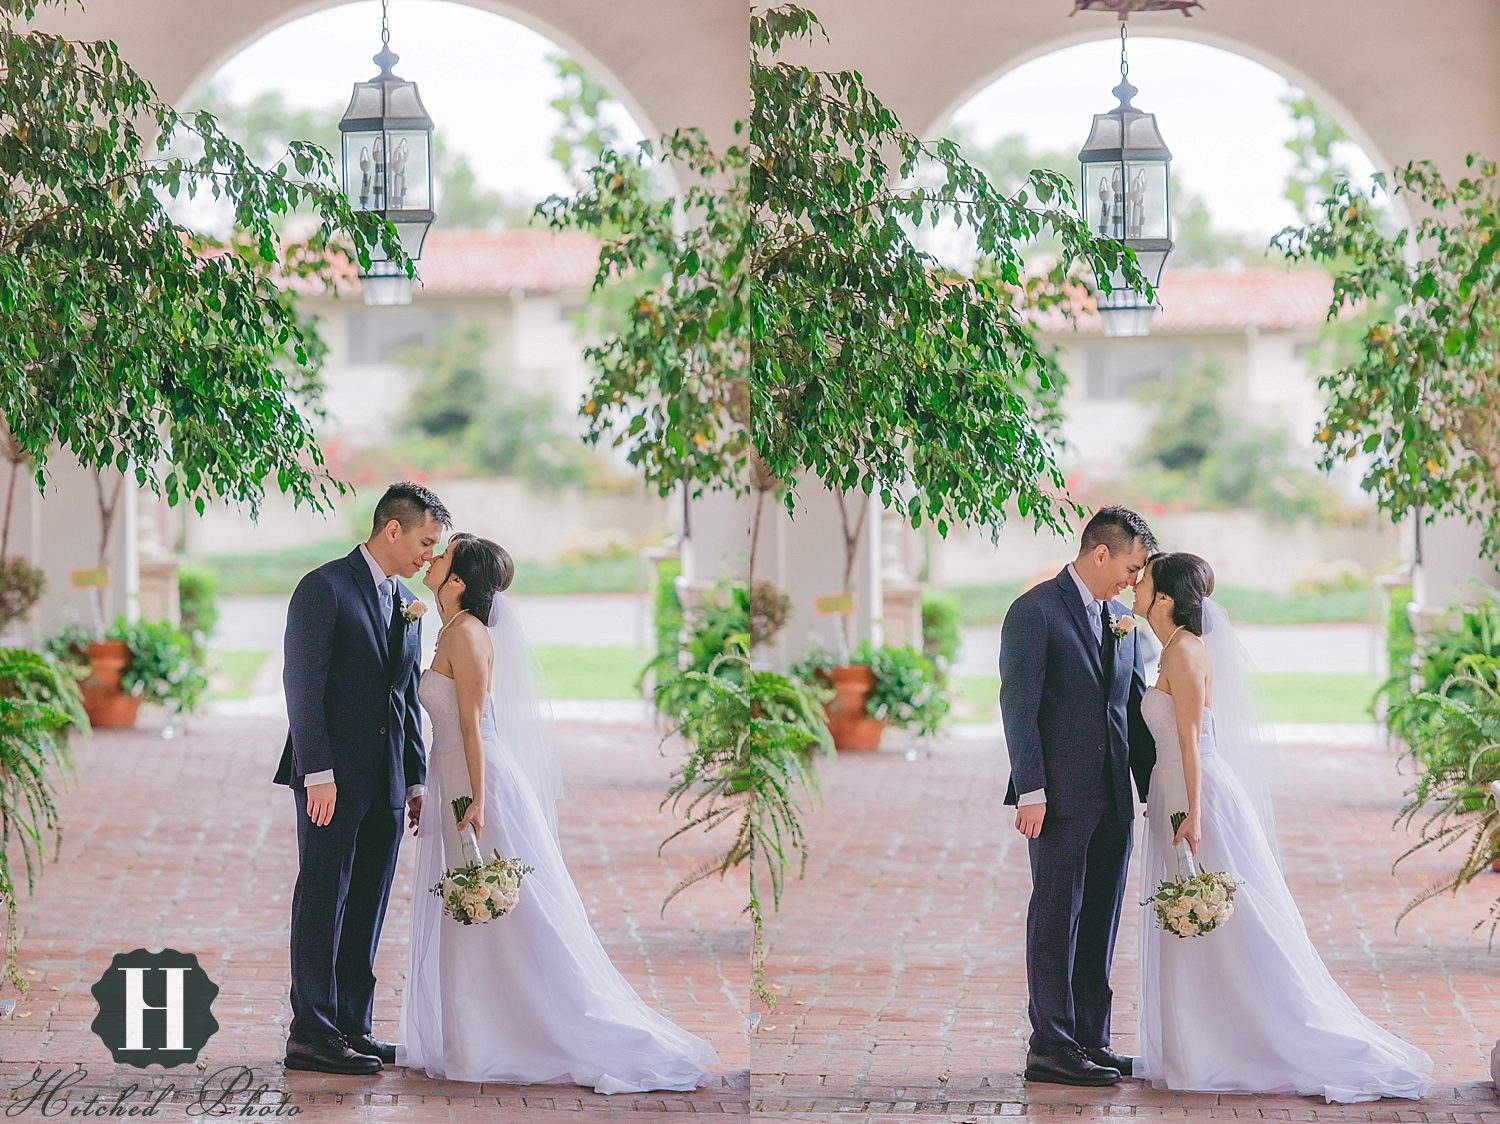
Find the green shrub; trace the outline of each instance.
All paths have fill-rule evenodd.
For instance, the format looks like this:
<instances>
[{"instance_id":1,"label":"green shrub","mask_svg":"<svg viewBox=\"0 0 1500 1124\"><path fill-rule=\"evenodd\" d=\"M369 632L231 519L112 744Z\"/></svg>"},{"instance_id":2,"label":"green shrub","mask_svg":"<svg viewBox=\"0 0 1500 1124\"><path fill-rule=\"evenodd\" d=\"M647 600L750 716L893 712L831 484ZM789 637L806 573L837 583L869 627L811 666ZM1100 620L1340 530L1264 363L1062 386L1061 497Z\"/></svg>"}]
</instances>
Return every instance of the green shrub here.
<instances>
[{"instance_id":1,"label":"green shrub","mask_svg":"<svg viewBox=\"0 0 1500 1124\"><path fill-rule=\"evenodd\" d=\"M946 681L948 672L957 656L960 644L960 623L961 605L959 599L951 594L928 590L923 592L921 600L921 612L923 651L934 664L941 678Z\"/></svg>"},{"instance_id":2,"label":"green shrub","mask_svg":"<svg viewBox=\"0 0 1500 1124\"><path fill-rule=\"evenodd\" d=\"M4 632L12 623L25 619L40 599L46 587L45 575L41 570L33 566L24 557L0 557L0 633Z\"/></svg>"},{"instance_id":3,"label":"green shrub","mask_svg":"<svg viewBox=\"0 0 1500 1124\"><path fill-rule=\"evenodd\" d=\"M203 652L216 629L219 614L217 606L218 576L215 571L202 566L184 565L178 571L181 630L192 639L196 651Z\"/></svg>"},{"instance_id":4,"label":"green shrub","mask_svg":"<svg viewBox=\"0 0 1500 1124\"><path fill-rule=\"evenodd\" d=\"M1449 622L1437 628L1419 644L1414 637L1411 642L1417 652L1414 678L1409 660L1400 666L1393 662L1390 677L1377 691L1376 700L1383 699L1387 706L1387 726L1391 733L1411 746L1422 742L1422 724L1426 719L1426 710L1404 706L1416 692L1438 693L1459 670L1461 663L1471 657L1500 658L1500 600L1487 595L1473 606L1452 608L1447 618ZM1456 699L1462 699L1471 688L1466 681L1452 684L1449 694ZM1402 640L1397 638L1398 657Z\"/></svg>"}]
</instances>

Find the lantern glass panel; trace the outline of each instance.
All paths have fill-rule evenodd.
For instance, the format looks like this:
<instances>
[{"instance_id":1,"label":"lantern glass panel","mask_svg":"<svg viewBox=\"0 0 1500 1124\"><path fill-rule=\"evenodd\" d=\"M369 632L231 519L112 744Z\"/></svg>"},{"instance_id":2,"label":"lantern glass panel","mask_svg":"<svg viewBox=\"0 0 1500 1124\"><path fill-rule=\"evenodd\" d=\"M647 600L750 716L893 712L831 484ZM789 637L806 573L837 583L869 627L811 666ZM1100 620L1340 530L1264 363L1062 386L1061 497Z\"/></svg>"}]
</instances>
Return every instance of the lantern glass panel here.
<instances>
[{"instance_id":1,"label":"lantern glass panel","mask_svg":"<svg viewBox=\"0 0 1500 1124\"><path fill-rule=\"evenodd\" d=\"M1085 219L1093 233L1118 240L1163 239L1170 237L1168 211L1166 162L1151 160L1084 164L1083 204Z\"/></svg>"}]
</instances>

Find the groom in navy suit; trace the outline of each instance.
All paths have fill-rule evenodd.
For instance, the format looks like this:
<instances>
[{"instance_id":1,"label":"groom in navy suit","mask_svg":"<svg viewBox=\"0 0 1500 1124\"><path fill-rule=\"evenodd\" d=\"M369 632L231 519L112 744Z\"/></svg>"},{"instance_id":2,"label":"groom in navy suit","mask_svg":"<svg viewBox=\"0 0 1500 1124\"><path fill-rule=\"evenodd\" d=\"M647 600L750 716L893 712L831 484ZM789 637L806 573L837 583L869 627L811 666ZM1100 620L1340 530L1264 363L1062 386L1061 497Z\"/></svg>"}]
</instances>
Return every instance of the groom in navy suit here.
<instances>
[{"instance_id":1,"label":"groom in navy suit","mask_svg":"<svg viewBox=\"0 0 1500 1124\"><path fill-rule=\"evenodd\" d=\"M414 823L420 814L425 768L416 674L421 652L419 615L396 579L414 577L429 561L451 517L441 501L426 488L406 483L391 486L376 507L370 538L347 556L322 565L301 579L288 608L283 679L290 727L274 782L292 787L296 804L299 871L293 895L291 925L291 1023L285 1060L286 1068L345 1074L370 1074L395 1061L395 1047L372 1038L373 965L399 848L403 805Z\"/></svg>"},{"instance_id":2,"label":"groom in navy suit","mask_svg":"<svg viewBox=\"0 0 1500 1124\"><path fill-rule=\"evenodd\" d=\"M1121 507L1104 507L1086 525L1076 561L1016 599L1003 622L1000 658L1002 719L1012 773L1005 802L1017 806L1016 828L1028 841L1033 890L1028 910L1026 960L1032 1028L1025 1079L1073 1085L1110 1085L1132 1072L1132 1060L1110 1050L1110 964L1125 889L1135 810L1130 776L1145 800L1156 745L1139 713L1145 686L1142 653L1127 608L1113 599L1134 584L1157 543L1141 516Z\"/></svg>"}]
</instances>

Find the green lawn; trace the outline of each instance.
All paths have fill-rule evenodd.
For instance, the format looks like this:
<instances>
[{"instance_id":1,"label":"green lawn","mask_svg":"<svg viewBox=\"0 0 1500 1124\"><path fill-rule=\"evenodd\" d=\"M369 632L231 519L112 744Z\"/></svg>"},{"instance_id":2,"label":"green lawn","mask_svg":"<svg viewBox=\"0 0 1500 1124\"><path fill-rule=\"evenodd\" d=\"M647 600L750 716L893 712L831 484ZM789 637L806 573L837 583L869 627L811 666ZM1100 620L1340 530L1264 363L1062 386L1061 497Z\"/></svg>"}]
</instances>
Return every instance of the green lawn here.
<instances>
[{"instance_id":1,"label":"green lawn","mask_svg":"<svg viewBox=\"0 0 1500 1124\"><path fill-rule=\"evenodd\" d=\"M1342 674L1274 674L1261 676L1270 722L1305 724L1356 724L1374 722L1368 708L1380 680L1376 677L1357 673ZM960 678L955 698L954 717L958 722L983 723L995 720L999 685L998 676Z\"/></svg>"},{"instance_id":2,"label":"green lawn","mask_svg":"<svg viewBox=\"0 0 1500 1124\"><path fill-rule=\"evenodd\" d=\"M269 655L265 650L218 650L209 655L210 697L216 699L245 699L250 697L252 685Z\"/></svg>"},{"instance_id":3,"label":"green lawn","mask_svg":"<svg viewBox=\"0 0 1500 1124\"><path fill-rule=\"evenodd\" d=\"M302 576L315 567L352 549L352 544L328 543L301 546L269 553L205 558L204 566L218 574L220 596L289 596ZM646 591L650 579L640 559L630 556L552 565L519 561L513 592L524 595L636 592Z\"/></svg>"},{"instance_id":4,"label":"green lawn","mask_svg":"<svg viewBox=\"0 0 1500 1124\"><path fill-rule=\"evenodd\" d=\"M1378 621L1383 619L1380 599L1372 589L1361 586L1356 588L1341 587L1293 594L1271 594L1228 587L1217 590L1214 596L1236 622L1260 624L1292 624ZM998 625L1021 590L1021 585L1012 583L986 586L958 586L945 591L958 598L960 605L960 623L965 626Z\"/></svg>"},{"instance_id":5,"label":"green lawn","mask_svg":"<svg viewBox=\"0 0 1500 1124\"><path fill-rule=\"evenodd\" d=\"M642 697L634 682L651 656L646 649L618 647L540 646L534 648L545 676L548 694L555 699L634 699Z\"/></svg>"}]
</instances>

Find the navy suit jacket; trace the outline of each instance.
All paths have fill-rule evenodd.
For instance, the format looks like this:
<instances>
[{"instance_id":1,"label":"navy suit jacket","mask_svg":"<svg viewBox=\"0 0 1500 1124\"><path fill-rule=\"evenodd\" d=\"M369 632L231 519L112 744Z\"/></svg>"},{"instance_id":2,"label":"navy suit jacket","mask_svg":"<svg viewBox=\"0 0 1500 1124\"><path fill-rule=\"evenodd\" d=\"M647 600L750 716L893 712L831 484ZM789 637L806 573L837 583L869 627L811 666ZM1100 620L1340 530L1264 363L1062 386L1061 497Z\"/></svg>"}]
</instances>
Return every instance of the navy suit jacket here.
<instances>
[{"instance_id":1,"label":"navy suit jacket","mask_svg":"<svg viewBox=\"0 0 1500 1124\"><path fill-rule=\"evenodd\" d=\"M283 679L290 727L274 782L302 790L306 775L333 768L340 798L365 807L384 799L393 807L403 807L407 786L425 783L425 759L417 691L421 623L380 621L379 597L368 565L357 547L349 556L325 564L304 576L294 592L288 611ZM398 584L396 592L401 606L412 600ZM384 763L385 787L376 791Z\"/></svg>"},{"instance_id":2,"label":"navy suit jacket","mask_svg":"<svg viewBox=\"0 0 1500 1124\"><path fill-rule=\"evenodd\" d=\"M1133 772L1141 800L1146 797L1156 746L1139 712L1145 689L1143 660L1135 630L1114 643L1113 671L1106 682L1106 669L1076 582L1064 567L1055 580L1043 582L1025 593L1012 604L1003 624L1000 657L1002 718L1012 772L1005 803L1015 805L1019 794L1045 788L1048 816L1092 817L1111 813L1127 822L1135 815L1129 777ZM1105 608L1114 617L1129 615L1125 605L1110 600Z\"/></svg>"}]
</instances>

